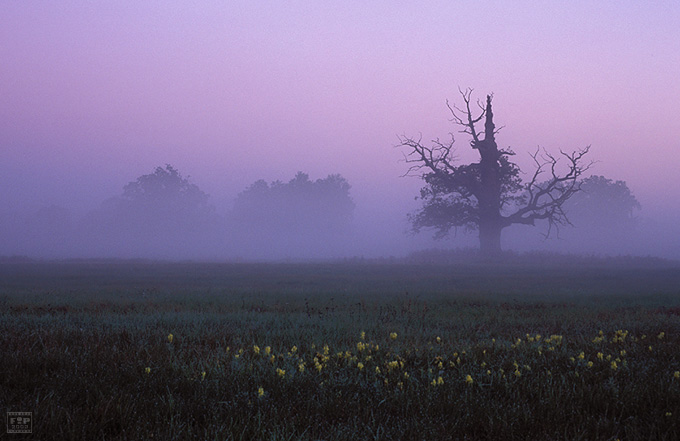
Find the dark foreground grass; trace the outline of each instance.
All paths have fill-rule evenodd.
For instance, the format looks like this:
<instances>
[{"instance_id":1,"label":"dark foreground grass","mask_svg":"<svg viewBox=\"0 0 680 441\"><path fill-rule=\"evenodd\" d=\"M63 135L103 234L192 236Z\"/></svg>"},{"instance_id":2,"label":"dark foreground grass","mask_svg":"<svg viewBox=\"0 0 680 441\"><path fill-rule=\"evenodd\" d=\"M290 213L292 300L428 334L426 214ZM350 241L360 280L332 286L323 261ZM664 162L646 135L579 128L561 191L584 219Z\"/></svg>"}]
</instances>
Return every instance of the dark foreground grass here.
<instances>
[{"instance_id":1,"label":"dark foreground grass","mask_svg":"<svg viewBox=\"0 0 680 441\"><path fill-rule=\"evenodd\" d=\"M268 265L65 263L0 265L0 407L9 411L32 411L34 419L33 435L2 434L8 439L313 440L397 439L412 440L469 439L623 440L680 439L680 272L676 269L585 267L499 265L488 271L471 264L463 267L351 264Z\"/></svg>"}]
</instances>

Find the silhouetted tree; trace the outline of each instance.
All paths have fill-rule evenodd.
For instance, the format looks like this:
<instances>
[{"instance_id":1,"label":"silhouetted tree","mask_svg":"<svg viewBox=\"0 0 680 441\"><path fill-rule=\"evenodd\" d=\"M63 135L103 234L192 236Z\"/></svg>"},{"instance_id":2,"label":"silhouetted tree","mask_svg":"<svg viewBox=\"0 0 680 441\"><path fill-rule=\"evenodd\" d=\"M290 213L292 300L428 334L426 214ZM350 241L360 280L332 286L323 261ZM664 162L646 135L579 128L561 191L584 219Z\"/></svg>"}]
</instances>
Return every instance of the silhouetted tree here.
<instances>
[{"instance_id":1,"label":"silhouetted tree","mask_svg":"<svg viewBox=\"0 0 680 441\"><path fill-rule=\"evenodd\" d=\"M307 174L299 172L287 183L276 181L268 184L263 180L258 180L239 194L234 204L233 213L234 219L262 231L285 233L306 233L313 231L331 234L342 229L351 221L354 205L349 192L351 187L343 177L337 174L330 175L324 179L310 180Z\"/></svg>"},{"instance_id":2,"label":"silhouetted tree","mask_svg":"<svg viewBox=\"0 0 680 441\"><path fill-rule=\"evenodd\" d=\"M597 176L593 175L580 181L580 191L576 194L566 203L564 208L567 213L572 224L577 228L616 229L626 228L634 226L635 220L634 212L642 207L624 181L614 181L603 176Z\"/></svg>"},{"instance_id":3,"label":"silhouetted tree","mask_svg":"<svg viewBox=\"0 0 680 441\"><path fill-rule=\"evenodd\" d=\"M191 217L204 215L212 210L208 203L208 195L197 186L181 175L179 171L170 165L156 167L153 173L141 176L124 186L121 201L123 208L141 214L145 217L157 218L159 220L175 217Z\"/></svg>"},{"instance_id":4,"label":"silhouetted tree","mask_svg":"<svg viewBox=\"0 0 680 441\"><path fill-rule=\"evenodd\" d=\"M89 244L82 245L94 249L106 249L106 252L117 252L123 254L141 254L155 255L168 254L177 250L195 249L209 241L210 232L218 228L219 221L213 207L208 203L208 196L195 184L170 165L163 167L156 167L152 173L143 175L124 186L122 195L107 199L99 209L88 214L83 222L84 233L89 233Z\"/></svg>"},{"instance_id":5,"label":"silhouetted tree","mask_svg":"<svg viewBox=\"0 0 680 441\"><path fill-rule=\"evenodd\" d=\"M465 108L447 105L453 117L453 122L462 128L461 132L471 137L470 146L479 153L480 161L470 164L456 165L454 154L454 137L447 143L435 140L431 146L424 146L419 139L403 137L400 145L407 148L406 162L413 164L406 174L415 174L425 180L426 186L421 189L420 198L423 202L422 208L409 217L415 232L425 228L435 228L437 237L446 236L451 229L460 227L479 231L480 251L488 257L501 252L501 231L512 224L534 225L537 220L548 220L549 230L569 222L563 209L565 202L580 189L579 179L591 164L582 162L590 147L571 153L560 152L559 158L547 152L536 151L532 156L537 168L527 183L522 182L519 167L508 158L515 153L509 149L499 149L496 140L497 129L493 120L492 96L488 94L485 106L478 102L479 110L476 115L471 107L472 89L461 91ZM566 167L561 171L560 159L566 160ZM483 130L477 127L483 121Z\"/></svg>"}]
</instances>

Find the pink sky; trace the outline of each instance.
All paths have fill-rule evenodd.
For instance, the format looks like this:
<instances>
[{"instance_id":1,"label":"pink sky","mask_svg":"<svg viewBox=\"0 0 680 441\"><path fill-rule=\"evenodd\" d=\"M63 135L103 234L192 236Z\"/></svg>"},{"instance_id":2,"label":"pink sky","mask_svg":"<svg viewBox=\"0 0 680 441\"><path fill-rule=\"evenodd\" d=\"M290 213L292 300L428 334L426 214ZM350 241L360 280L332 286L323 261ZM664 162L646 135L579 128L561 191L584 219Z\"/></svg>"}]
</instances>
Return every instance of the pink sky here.
<instances>
[{"instance_id":1,"label":"pink sky","mask_svg":"<svg viewBox=\"0 0 680 441\"><path fill-rule=\"evenodd\" d=\"M339 172L351 182L359 211L379 202L411 207L420 182L399 177L406 169L395 146L399 134L445 137L452 129L444 100L457 100L457 87L474 87L480 97L493 91L497 124L507 126L497 138L502 146L513 146L522 165L536 147L572 150L592 144L592 158L600 161L593 172L626 181L647 209L677 211L680 137L680 7L676 1L635 2L437 1L423 3L388 1L301 2L229 1L63 1L0 2L0 203L10 209L58 204L83 211L120 192L124 184L162 164L171 163L211 195L215 204L225 205L256 178L289 180L299 169L316 178ZM466 138L458 136L461 158L472 158ZM661 187L663 199L655 197Z\"/></svg>"}]
</instances>

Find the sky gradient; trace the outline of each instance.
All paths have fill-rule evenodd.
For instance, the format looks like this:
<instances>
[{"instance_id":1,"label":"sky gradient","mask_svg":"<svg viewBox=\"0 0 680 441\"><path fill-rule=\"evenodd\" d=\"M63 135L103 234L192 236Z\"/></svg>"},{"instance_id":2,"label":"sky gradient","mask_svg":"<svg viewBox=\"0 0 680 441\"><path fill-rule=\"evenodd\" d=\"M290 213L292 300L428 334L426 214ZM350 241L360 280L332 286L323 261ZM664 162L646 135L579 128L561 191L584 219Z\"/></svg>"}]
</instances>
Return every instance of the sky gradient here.
<instances>
[{"instance_id":1,"label":"sky gradient","mask_svg":"<svg viewBox=\"0 0 680 441\"><path fill-rule=\"evenodd\" d=\"M475 89L477 98L493 92L496 124L505 126L497 138L500 147L513 147L519 166L530 166L528 153L540 146L552 151L592 147L593 173L626 181L643 206L643 212L672 224L678 216L679 186L674 184L680 169L680 84L680 5L674 1L641 2L435 1L422 3L394 1L290 2L240 1L63 1L0 2L0 205L4 211L33 210L53 203L82 212L121 192L123 185L159 165L172 164L208 193L218 208L227 208L239 192L255 180L289 180L299 169L316 178L339 172L351 183L359 217L369 218L379 212L403 216L413 208L419 180L399 177L407 170L397 145L399 135L445 138L453 130L445 101L459 102L458 87ZM463 134L456 134L460 160L475 159Z\"/></svg>"}]
</instances>

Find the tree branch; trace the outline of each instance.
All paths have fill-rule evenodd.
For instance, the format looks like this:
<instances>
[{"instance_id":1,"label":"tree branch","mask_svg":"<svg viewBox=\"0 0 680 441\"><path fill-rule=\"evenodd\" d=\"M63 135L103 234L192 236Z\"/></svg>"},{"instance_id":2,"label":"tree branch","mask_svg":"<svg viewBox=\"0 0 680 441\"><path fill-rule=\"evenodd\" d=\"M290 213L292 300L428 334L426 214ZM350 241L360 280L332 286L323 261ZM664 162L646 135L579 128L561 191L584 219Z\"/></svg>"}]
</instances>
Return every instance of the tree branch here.
<instances>
[{"instance_id":1,"label":"tree branch","mask_svg":"<svg viewBox=\"0 0 680 441\"><path fill-rule=\"evenodd\" d=\"M404 154L404 162L411 164L404 176L416 176L428 181L438 181L439 186L445 185L466 196L469 194L476 195L479 190L479 185L476 175L467 165L457 166L453 163L456 158L454 154L455 150L454 145L455 140L453 134L449 143L442 142L438 139L433 140L431 147L423 146L422 135L417 140L404 136L399 138L400 144L396 147L407 147L410 151Z\"/></svg>"},{"instance_id":2,"label":"tree branch","mask_svg":"<svg viewBox=\"0 0 680 441\"><path fill-rule=\"evenodd\" d=\"M560 158L566 159L568 170L561 174L557 169L561 159L544 151L540 156L540 149L531 155L536 166L533 176L525 188L527 202L525 206L518 209L512 214L503 217L504 225L519 224L534 225L536 220L548 220L548 236L554 227L559 230L559 225L572 225L563 209L563 205L572 195L580 190L580 183L579 178L592 166L593 162L583 163L585 155L590 151L590 145L585 148L571 153L560 151ZM550 172L550 177L545 181L539 183L539 179L545 172Z\"/></svg>"}]
</instances>

